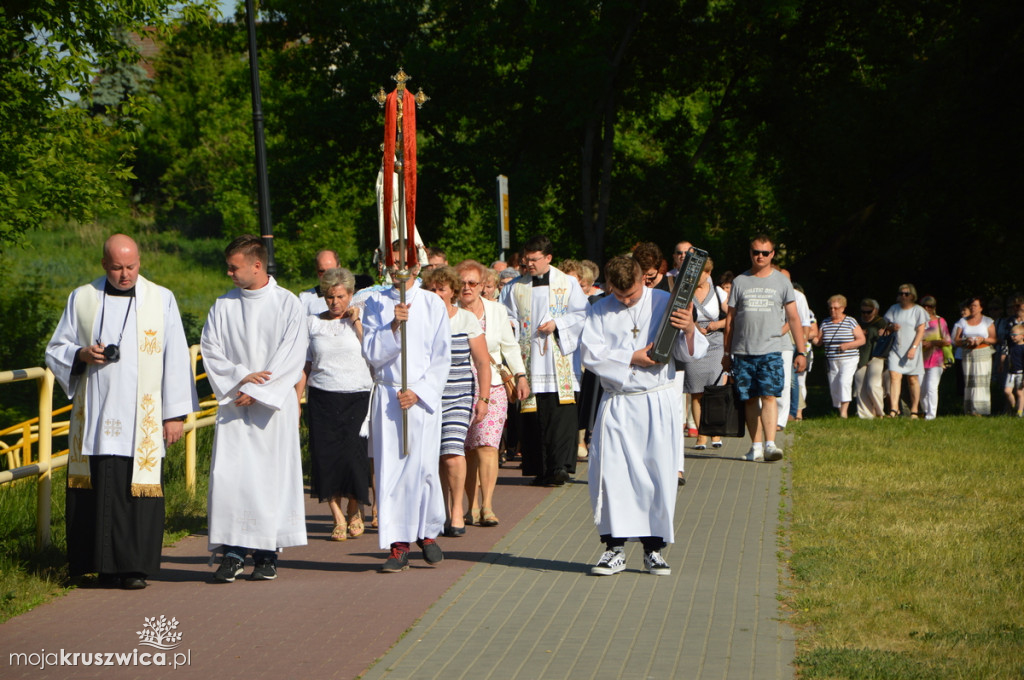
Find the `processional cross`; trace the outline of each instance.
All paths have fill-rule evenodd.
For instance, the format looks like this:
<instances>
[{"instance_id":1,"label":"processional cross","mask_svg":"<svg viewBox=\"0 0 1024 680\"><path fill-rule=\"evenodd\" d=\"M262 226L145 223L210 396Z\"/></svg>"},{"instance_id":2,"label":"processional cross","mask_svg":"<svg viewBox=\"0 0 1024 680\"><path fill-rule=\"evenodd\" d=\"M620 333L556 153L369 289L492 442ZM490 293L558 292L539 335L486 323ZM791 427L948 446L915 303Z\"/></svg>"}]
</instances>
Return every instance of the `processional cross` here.
<instances>
[{"instance_id":1,"label":"processional cross","mask_svg":"<svg viewBox=\"0 0 1024 680\"><path fill-rule=\"evenodd\" d=\"M401 303L405 304L407 283L411 276L410 268L417 263L415 247L416 163L416 138L415 113L429 98L421 88L415 96L406 89L406 82L411 79L400 66L398 73L391 77L397 84L396 89L387 95L383 87L372 97L385 111L385 131L383 147L383 210L386 262L388 269L396 266L394 245L392 239L392 209L394 198L394 177L397 173L399 214L398 237L398 270L393 276L398 285ZM401 388L402 392L408 390L406 324L403 320L400 324L401 354ZM402 448L400 455L405 456L408 451L408 412L402 409Z\"/></svg>"}]
</instances>

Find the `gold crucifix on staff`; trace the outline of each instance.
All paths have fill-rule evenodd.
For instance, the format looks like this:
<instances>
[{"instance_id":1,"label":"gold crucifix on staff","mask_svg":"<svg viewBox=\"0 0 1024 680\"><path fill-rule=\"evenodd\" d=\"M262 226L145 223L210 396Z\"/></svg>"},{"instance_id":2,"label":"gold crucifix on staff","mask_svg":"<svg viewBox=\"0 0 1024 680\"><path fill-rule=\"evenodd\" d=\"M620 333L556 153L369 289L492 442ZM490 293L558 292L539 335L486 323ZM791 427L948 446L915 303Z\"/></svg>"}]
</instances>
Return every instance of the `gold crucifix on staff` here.
<instances>
[{"instance_id":1,"label":"gold crucifix on staff","mask_svg":"<svg viewBox=\"0 0 1024 680\"><path fill-rule=\"evenodd\" d=\"M410 268L417 264L415 244L416 163L415 109L419 109L430 98L420 89L415 96L407 91L406 82L411 78L401 69L392 77L397 83L396 90L386 95L383 86L373 98L385 111L385 137L383 147L383 186L382 199L384 241L381 245L382 252L386 253L387 268L397 267L394 277L399 291L401 304L405 305L407 283L411 277ZM400 326L401 352L401 389L404 393L408 388L406 321L401 321ZM398 262L395 261L394 240L392 236L393 202L398 203ZM402 409L402 457L408 453L408 413ZM394 178L397 174L397 202L394 197Z\"/></svg>"}]
</instances>

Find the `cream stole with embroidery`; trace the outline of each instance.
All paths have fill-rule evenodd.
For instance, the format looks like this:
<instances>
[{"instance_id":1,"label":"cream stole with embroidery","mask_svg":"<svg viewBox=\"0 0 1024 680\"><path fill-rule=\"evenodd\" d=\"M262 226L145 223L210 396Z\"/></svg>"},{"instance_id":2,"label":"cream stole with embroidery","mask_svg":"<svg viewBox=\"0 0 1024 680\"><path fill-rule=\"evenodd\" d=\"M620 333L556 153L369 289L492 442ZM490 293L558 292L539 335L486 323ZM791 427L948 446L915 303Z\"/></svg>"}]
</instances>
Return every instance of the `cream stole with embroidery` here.
<instances>
[{"instance_id":1,"label":"cream stole with embroidery","mask_svg":"<svg viewBox=\"0 0 1024 680\"><path fill-rule=\"evenodd\" d=\"M533 333L532 312L532 278L522 277L527 279L514 284L512 294L516 302L519 322L519 343L521 352L527 371L527 376L531 376L531 342ZM549 346L552 353L558 387L559 403L564 404L575 403L572 381L573 373L571 358L561 352L558 342L552 338ZM548 299L549 311L552 318L564 316L568 311L570 288L567 275L554 267L549 267ZM535 412L537 408L535 396L532 392L528 398L520 402L520 412Z\"/></svg>"},{"instance_id":2,"label":"cream stole with embroidery","mask_svg":"<svg viewBox=\"0 0 1024 680\"><path fill-rule=\"evenodd\" d=\"M164 447L162 427L162 383L164 332L164 318L162 301L158 287L139 275L136 285L136 332L138 364L133 466L131 493L137 497L162 497L161 470ZM78 382L73 400L74 406L69 428L69 440L68 487L92 489L88 457L82 455L84 427L88 414L87 386L89 370L87 369ZM93 331L102 301L104 280L100 278L98 290L95 282L81 287L75 297L74 310L81 346L93 345ZM131 350L122 346L122 353Z\"/></svg>"}]
</instances>

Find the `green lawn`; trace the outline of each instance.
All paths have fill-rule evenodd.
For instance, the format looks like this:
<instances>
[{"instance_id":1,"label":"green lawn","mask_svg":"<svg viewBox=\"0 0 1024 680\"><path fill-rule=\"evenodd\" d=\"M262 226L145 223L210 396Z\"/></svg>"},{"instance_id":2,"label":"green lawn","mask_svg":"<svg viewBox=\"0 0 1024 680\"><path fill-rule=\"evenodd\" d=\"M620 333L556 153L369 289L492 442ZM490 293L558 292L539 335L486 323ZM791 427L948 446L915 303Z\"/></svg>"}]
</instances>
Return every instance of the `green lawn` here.
<instances>
[{"instance_id":1,"label":"green lawn","mask_svg":"<svg viewBox=\"0 0 1024 680\"><path fill-rule=\"evenodd\" d=\"M1024 422L1006 417L984 419L961 416L927 422L906 420L845 421L832 417L802 422L792 451L791 520L783 539L789 570L786 602L799 633L799 664L803 678L1024 678L1024 445Z\"/></svg>"},{"instance_id":2,"label":"green lawn","mask_svg":"<svg viewBox=\"0 0 1024 680\"><path fill-rule=\"evenodd\" d=\"M38 554L35 549L36 484L33 478L0 487L0 581L0 623L66 592L68 575L65 557L65 499L66 467L55 471L52 486L51 547ZM188 493L185 483L185 454L183 441L169 448L164 465L166 512L164 545L170 545L185 536L205 529L209 462L212 439L212 428L204 428L197 432L197 482L194 496Z\"/></svg>"}]
</instances>

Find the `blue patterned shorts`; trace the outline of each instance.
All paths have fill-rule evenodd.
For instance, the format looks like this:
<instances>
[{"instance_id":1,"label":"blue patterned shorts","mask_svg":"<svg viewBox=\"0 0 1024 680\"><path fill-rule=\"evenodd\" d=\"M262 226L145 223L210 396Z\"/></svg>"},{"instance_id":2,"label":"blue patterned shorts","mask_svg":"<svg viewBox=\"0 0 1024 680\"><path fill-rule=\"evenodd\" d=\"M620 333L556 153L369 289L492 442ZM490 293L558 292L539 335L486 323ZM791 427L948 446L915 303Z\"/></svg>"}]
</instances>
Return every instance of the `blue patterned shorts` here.
<instances>
[{"instance_id":1,"label":"blue patterned shorts","mask_svg":"<svg viewBox=\"0 0 1024 680\"><path fill-rule=\"evenodd\" d=\"M734 355L733 360L733 367L732 371L741 401L745 401L751 398L764 396L781 397L784 384L784 370L781 352L775 352L762 355Z\"/></svg>"}]
</instances>

